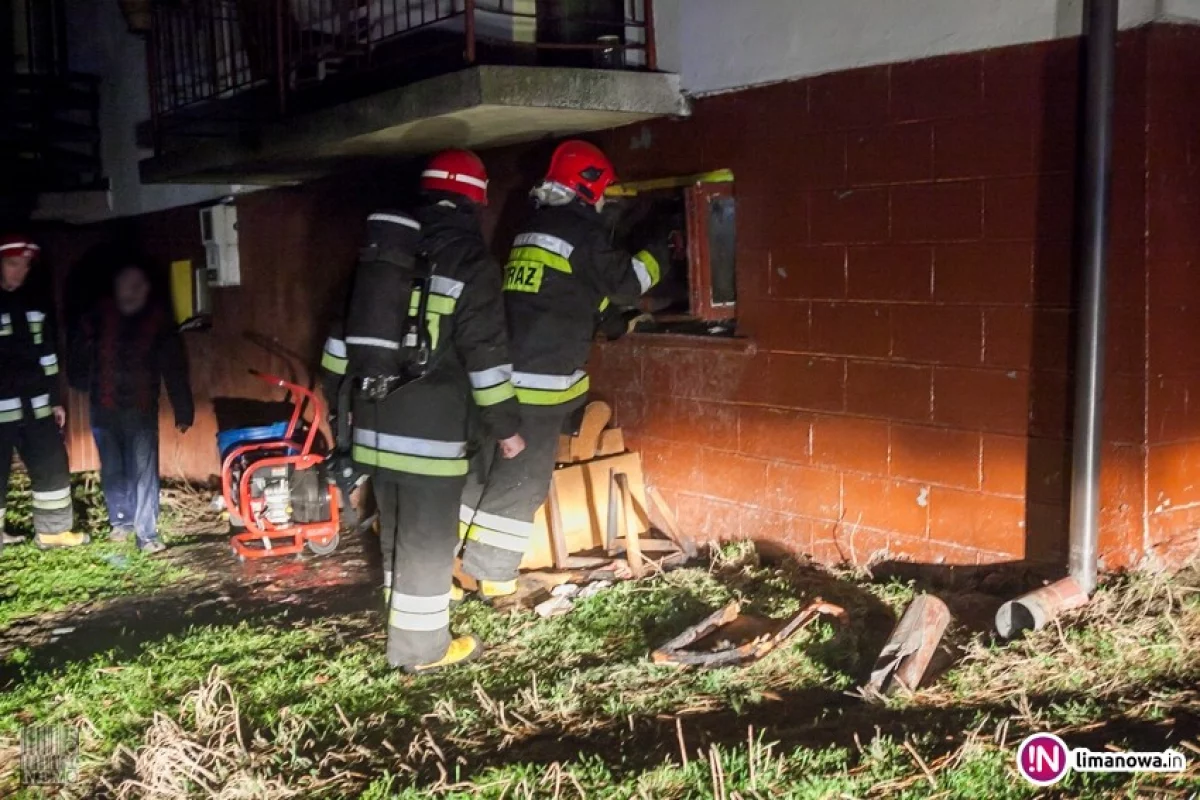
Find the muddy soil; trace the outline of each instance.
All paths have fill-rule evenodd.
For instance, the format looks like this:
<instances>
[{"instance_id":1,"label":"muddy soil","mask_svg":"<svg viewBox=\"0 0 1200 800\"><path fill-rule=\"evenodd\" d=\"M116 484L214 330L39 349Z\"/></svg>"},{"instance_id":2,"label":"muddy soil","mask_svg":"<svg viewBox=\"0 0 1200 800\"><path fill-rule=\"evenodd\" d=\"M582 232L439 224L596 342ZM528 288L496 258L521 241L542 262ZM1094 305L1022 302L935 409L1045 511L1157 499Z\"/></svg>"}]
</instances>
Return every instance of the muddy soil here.
<instances>
[{"instance_id":1,"label":"muddy soil","mask_svg":"<svg viewBox=\"0 0 1200 800\"><path fill-rule=\"evenodd\" d=\"M0 632L0 690L21 681L21 673L34 674L64 663L82 660L100 652L115 651L119 655L133 655L143 643L186 631L194 625L227 624L270 617L285 625L346 613L380 610L380 572L377 538L370 533L345 533L337 550L326 556L304 555L241 561L231 553L226 534L169 549L159 556L190 570L188 579L151 595L102 600L58 612L20 620ZM20 668L8 658L18 647L25 651Z\"/></svg>"}]
</instances>

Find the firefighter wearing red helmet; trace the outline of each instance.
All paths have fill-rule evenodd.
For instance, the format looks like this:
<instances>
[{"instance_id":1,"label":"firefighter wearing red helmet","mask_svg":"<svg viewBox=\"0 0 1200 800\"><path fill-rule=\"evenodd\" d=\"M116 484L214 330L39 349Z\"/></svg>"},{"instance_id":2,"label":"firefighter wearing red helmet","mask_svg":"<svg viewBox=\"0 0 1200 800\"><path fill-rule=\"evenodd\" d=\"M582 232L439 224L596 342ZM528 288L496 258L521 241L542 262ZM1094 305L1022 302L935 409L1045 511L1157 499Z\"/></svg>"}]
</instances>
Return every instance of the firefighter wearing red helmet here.
<instances>
[{"instance_id":1,"label":"firefighter wearing red helmet","mask_svg":"<svg viewBox=\"0 0 1200 800\"><path fill-rule=\"evenodd\" d=\"M88 542L88 536L72 532L73 516L67 453L59 430L65 422L65 412L59 398L59 366L48 304L28 288L27 278L40 247L26 236L13 235L0 238L0 534L6 544L22 540L4 533L4 502L14 450L18 453L29 474L32 486L32 508L36 545L42 549L80 545Z\"/></svg>"},{"instance_id":2,"label":"firefighter wearing red helmet","mask_svg":"<svg viewBox=\"0 0 1200 800\"><path fill-rule=\"evenodd\" d=\"M545 502L553 472L558 438L573 413L585 403L590 381L585 370L598 314L613 305L630 306L661 280L669 258L667 237L634 254L614 245L600 214L608 187L617 180L613 165L600 149L583 141L569 141L557 147L544 180L532 192L537 208L515 240L505 269L504 298L514 370L512 378L520 404L526 450L516 458L495 463L485 483L470 481L460 511L464 571L479 581L484 600L513 593L519 565L526 550L536 510Z\"/></svg>"},{"instance_id":3,"label":"firefighter wearing red helmet","mask_svg":"<svg viewBox=\"0 0 1200 800\"><path fill-rule=\"evenodd\" d=\"M322 366L327 377L325 392L332 405L343 384L352 386L352 460L363 473L371 475L379 513L385 596L389 605L387 655L391 665L422 673L464 662L479 654L482 645L473 637L451 637L449 613L453 563L457 547L458 509L468 470L468 455L475 437L498 441L503 455L513 457L523 448L503 315L500 271L483 239L479 211L487 201L488 177L482 160L467 150L441 152L428 162L420 181L422 203L415 213L378 212L369 216L368 246L363 249L346 317L325 345ZM483 431L471 430L481 421Z\"/></svg>"}]
</instances>

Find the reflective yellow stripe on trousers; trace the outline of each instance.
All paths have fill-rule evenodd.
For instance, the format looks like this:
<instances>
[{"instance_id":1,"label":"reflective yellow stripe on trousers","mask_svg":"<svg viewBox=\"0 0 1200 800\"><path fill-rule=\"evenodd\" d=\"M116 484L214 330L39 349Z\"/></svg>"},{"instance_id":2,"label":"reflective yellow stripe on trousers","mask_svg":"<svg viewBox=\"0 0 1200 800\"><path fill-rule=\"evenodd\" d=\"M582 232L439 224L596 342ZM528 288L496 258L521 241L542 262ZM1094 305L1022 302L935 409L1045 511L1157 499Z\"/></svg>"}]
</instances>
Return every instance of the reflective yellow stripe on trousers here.
<instances>
[{"instance_id":1,"label":"reflective yellow stripe on trousers","mask_svg":"<svg viewBox=\"0 0 1200 800\"><path fill-rule=\"evenodd\" d=\"M522 404L541 406L553 406L567 403L580 397L587 393L590 387L590 381L586 372L579 370L570 375L548 375L532 373L514 372L512 379L518 399Z\"/></svg>"},{"instance_id":2,"label":"reflective yellow stripe on trousers","mask_svg":"<svg viewBox=\"0 0 1200 800\"><path fill-rule=\"evenodd\" d=\"M533 528L533 523L505 517L480 511L476 512L468 506L460 505L460 538L474 541L500 549L523 554L527 548Z\"/></svg>"}]
</instances>

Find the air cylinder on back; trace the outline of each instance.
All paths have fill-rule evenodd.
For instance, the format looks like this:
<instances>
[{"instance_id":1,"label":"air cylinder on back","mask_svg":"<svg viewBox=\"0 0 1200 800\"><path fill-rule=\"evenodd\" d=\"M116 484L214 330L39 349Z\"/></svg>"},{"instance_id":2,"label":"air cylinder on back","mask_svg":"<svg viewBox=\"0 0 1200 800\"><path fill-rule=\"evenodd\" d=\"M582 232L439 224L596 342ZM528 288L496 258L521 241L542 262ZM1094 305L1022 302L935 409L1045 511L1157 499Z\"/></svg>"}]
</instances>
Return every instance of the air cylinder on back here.
<instances>
[{"instance_id":1,"label":"air cylinder on back","mask_svg":"<svg viewBox=\"0 0 1200 800\"><path fill-rule=\"evenodd\" d=\"M366 245L361 249L347 312L345 330L349 374L363 379L385 379L401 376L417 345L415 317L410 308L414 285L420 277L418 252L421 236L421 225L406 214L390 211L369 215Z\"/></svg>"}]
</instances>

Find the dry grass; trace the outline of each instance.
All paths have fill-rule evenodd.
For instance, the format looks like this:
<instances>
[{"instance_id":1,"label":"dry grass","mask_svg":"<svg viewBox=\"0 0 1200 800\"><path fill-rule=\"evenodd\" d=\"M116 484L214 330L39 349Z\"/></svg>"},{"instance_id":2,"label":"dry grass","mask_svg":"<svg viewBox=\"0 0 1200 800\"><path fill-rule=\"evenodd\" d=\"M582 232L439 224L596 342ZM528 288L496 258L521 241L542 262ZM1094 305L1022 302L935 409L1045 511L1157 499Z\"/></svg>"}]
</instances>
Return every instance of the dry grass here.
<instances>
[{"instance_id":1,"label":"dry grass","mask_svg":"<svg viewBox=\"0 0 1200 800\"><path fill-rule=\"evenodd\" d=\"M943 706L961 704L966 697L980 704L1063 693L1085 693L1094 698L1131 696L1144 693L1146 677L1153 676L1156 682L1189 680L1200 673L1200 572L1188 571L1173 575L1140 574L1119 578L1098 589L1089 604L1056 620L1043 630L1006 645L994 645L979 636L969 644L949 679L921 693L921 703Z\"/></svg>"},{"instance_id":2,"label":"dry grass","mask_svg":"<svg viewBox=\"0 0 1200 800\"><path fill-rule=\"evenodd\" d=\"M119 800L165 800L201 796L215 800L279 800L296 796L299 792L287 788L281 779L263 777L255 767L255 759L243 738L243 723L233 688L221 678L219 668L214 667L205 681L182 700L178 721L158 712L145 734L144 743L134 754L123 748L113 756L117 764L131 760L135 776L120 783L115 789Z\"/></svg>"}]
</instances>

